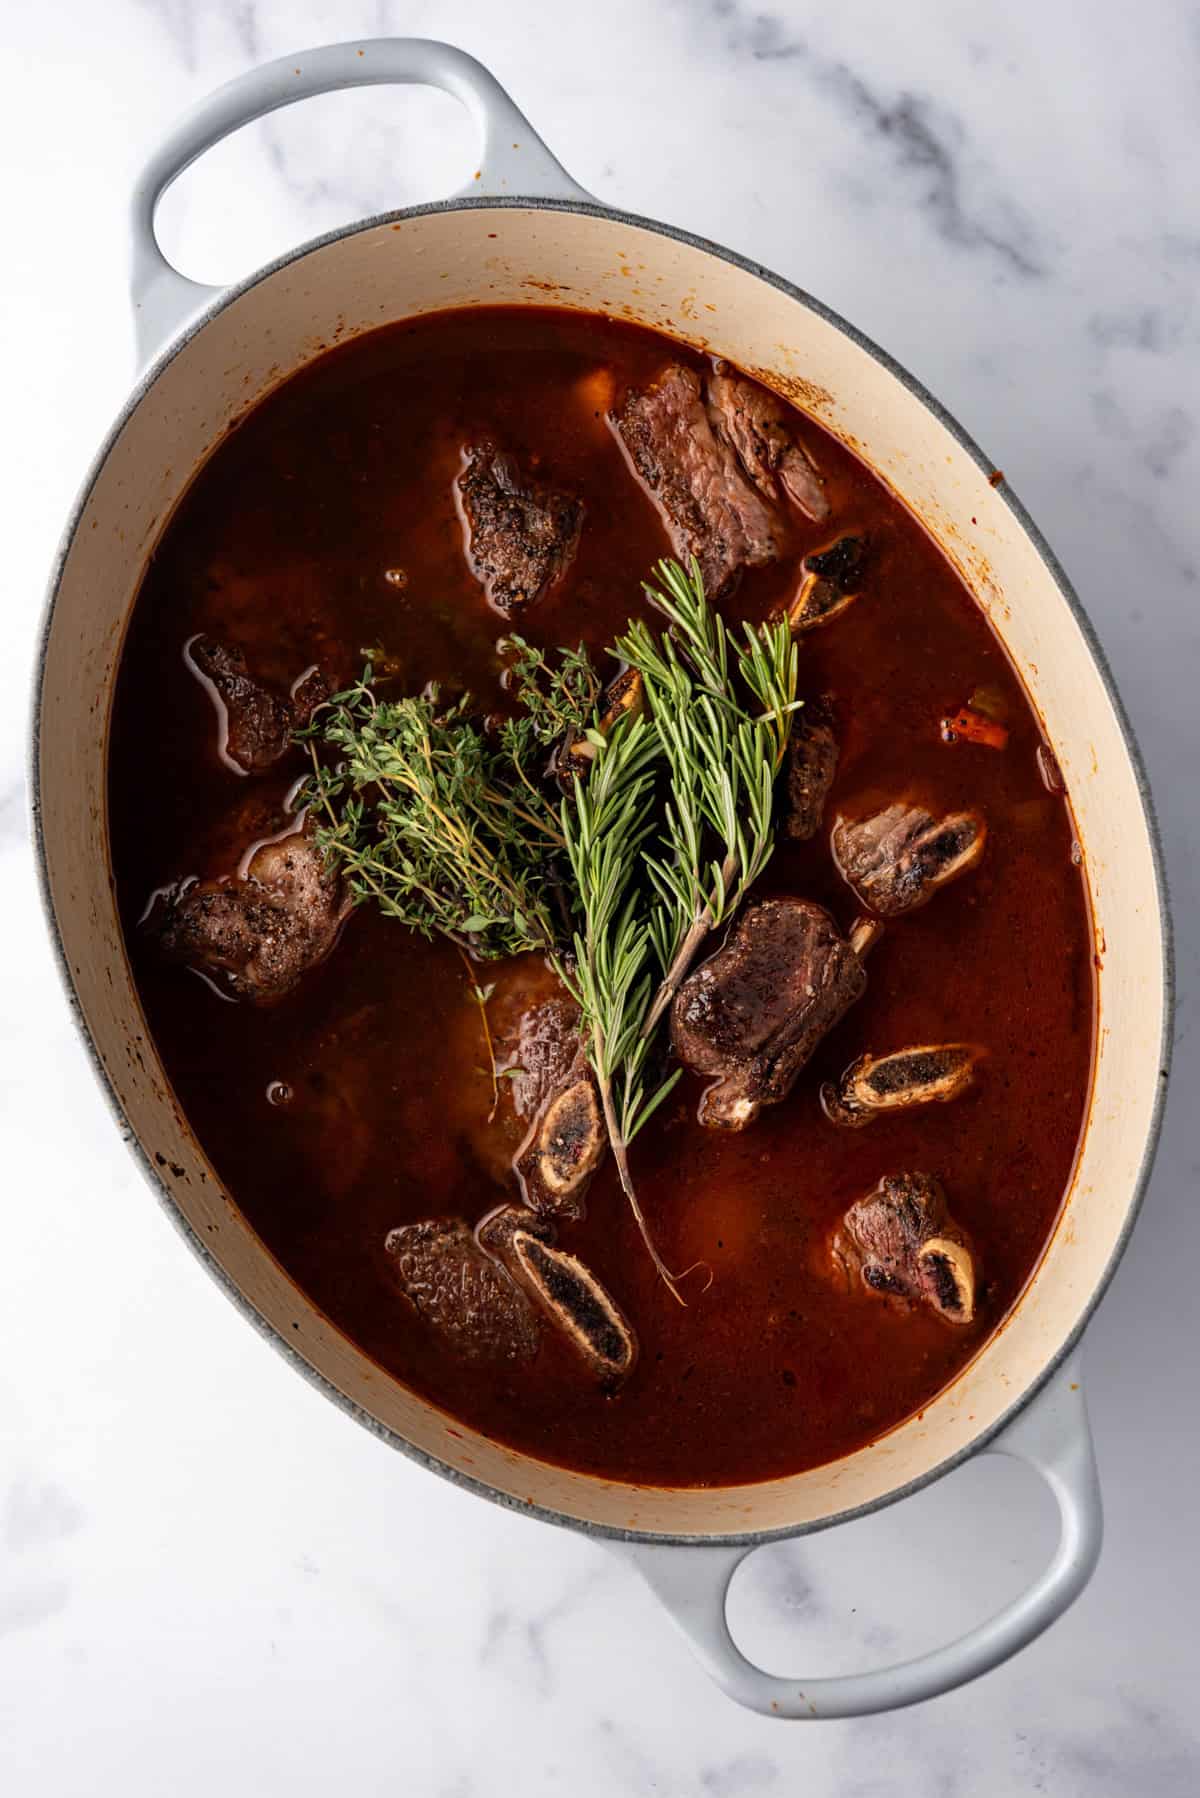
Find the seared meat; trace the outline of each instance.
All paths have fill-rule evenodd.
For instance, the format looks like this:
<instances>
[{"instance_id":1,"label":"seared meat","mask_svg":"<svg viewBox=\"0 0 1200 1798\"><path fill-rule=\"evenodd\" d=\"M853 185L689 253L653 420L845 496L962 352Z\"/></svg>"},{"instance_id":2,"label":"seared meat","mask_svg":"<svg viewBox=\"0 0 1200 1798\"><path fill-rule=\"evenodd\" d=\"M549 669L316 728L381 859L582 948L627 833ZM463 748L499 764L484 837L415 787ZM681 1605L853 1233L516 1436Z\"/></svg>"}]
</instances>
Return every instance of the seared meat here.
<instances>
[{"instance_id":1,"label":"seared meat","mask_svg":"<svg viewBox=\"0 0 1200 1798\"><path fill-rule=\"evenodd\" d=\"M972 1083L974 1067L982 1051L967 1044L947 1044L908 1048L884 1057L861 1056L847 1069L838 1083L826 1083L821 1090L821 1105L831 1122L851 1127L862 1127L880 1114L936 1102L948 1102L959 1096Z\"/></svg>"},{"instance_id":2,"label":"seared meat","mask_svg":"<svg viewBox=\"0 0 1200 1798\"><path fill-rule=\"evenodd\" d=\"M447 1073L439 1084L441 1113L447 1138L457 1155L468 1160L479 1182L478 1191L511 1191L514 1186L514 1159L546 1094L544 1079L562 1077L554 1066L547 1068L539 1057L551 1058L567 1033L548 1027L543 1035L527 1034L522 1049L522 1032L545 1010L552 1024L556 1013L574 1018L574 1009L541 956L525 955L505 963L489 965L482 985L467 973L458 984L458 1003L448 1012L437 1048L438 1063ZM564 1064L569 1068L574 1048L568 1046ZM487 992L482 1016L478 990Z\"/></svg>"},{"instance_id":3,"label":"seared meat","mask_svg":"<svg viewBox=\"0 0 1200 1798\"><path fill-rule=\"evenodd\" d=\"M937 1179L918 1173L884 1177L875 1190L850 1208L833 1242L834 1259L848 1271L858 1271L864 1284L873 1291L925 1303L953 1323L970 1323L974 1317L976 1280L973 1255L964 1233L950 1218L943 1189Z\"/></svg>"},{"instance_id":4,"label":"seared meat","mask_svg":"<svg viewBox=\"0 0 1200 1798\"><path fill-rule=\"evenodd\" d=\"M684 980L671 1009L672 1041L677 1055L691 1071L720 1077L704 1094L699 1109L700 1121L708 1127L741 1130L754 1120L762 1106L783 1100L818 1043L866 988L866 975L862 957L872 935L870 928L847 942L822 907L800 898L776 897L748 905L721 949Z\"/></svg>"},{"instance_id":5,"label":"seared meat","mask_svg":"<svg viewBox=\"0 0 1200 1798\"><path fill-rule=\"evenodd\" d=\"M553 1245L552 1231L524 1209L510 1206L495 1212L480 1225L479 1239L497 1257L599 1375L614 1380L626 1377L636 1361L637 1343L631 1327L605 1288L582 1262Z\"/></svg>"},{"instance_id":6,"label":"seared meat","mask_svg":"<svg viewBox=\"0 0 1200 1798\"><path fill-rule=\"evenodd\" d=\"M808 701L793 718L786 759L786 798L783 819L784 834L795 840L809 840L821 829L826 800L836 772L839 750L833 727L832 707L826 698Z\"/></svg>"},{"instance_id":7,"label":"seared meat","mask_svg":"<svg viewBox=\"0 0 1200 1798\"><path fill-rule=\"evenodd\" d=\"M458 482L469 533L469 560L492 605L505 616L538 600L562 578L575 556L584 510L579 499L541 483L521 470L515 457L488 441L467 451L467 465Z\"/></svg>"},{"instance_id":8,"label":"seared meat","mask_svg":"<svg viewBox=\"0 0 1200 1798\"><path fill-rule=\"evenodd\" d=\"M552 1244L556 1239L555 1226L549 1221L539 1217L527 1208L517 1204L504 1204L486 1215L477 1226L475 1233L478 1243L489 1255L512 1271L515 1254L513 1239L517 1233L523 1233Z\"/></svg>"},{"instance_id":9,"label":"seared meat","mask_svg":"<svg viewBox=\"0 0 1200 1798\"><path fill-rule=\"evenodd\" d=\"M320 670L314 666L302 675L288 698L249 674L246 658L240 649L227 647L211 637L202 635L192 638L186 649L187 660L215 701L219 719L219 752L243 771L253 773L268 768L290 748L292 732L306 725L316 707L329 697L330 688Z\"/></svg>"},{"instance_id":10,"label":"seared meat","mask_svg":"<svg viewBox=\"0 0 1200 1798\"><path fill-rule=\"evenodd\" d=\"M537 1352L540 1334L539 1320L530 1301L505 1271L480 1247L467 1223L458 1218L443 1218L406 1225L391 1231L384 1242L402 1289L423 1319L435 1329L455 1352L468 1359L527 1361Z\"/></svg>"},{"instance_id":11,"label":"seared meat","mask_svg":"<svg viewBox=\"0 0 1200 1798\"><path fill-rule=\"evenodd\" d=\"M670 364L650 387L630 394L614 423L634 468L657 505L680 559L697 558L707 594L713 598L730 588L742 567L767 564L783 553L786 531L778 507L764 499L746 477L730 442L716 437L702 398L699 375L681 364Z\"/></svg>"},{"instance_id":12,"label":"seared meat","mask_svg":"<svg viewBox=\"0 0 1200 1798\"><path fill-rule=\"evenodd\" d=\"M266 842L250 856L244 875L196 882L169 901L159 937L165 953L202 971L223 976L232 991L259 1004L279 998L331 951L349 906L340 882L326 874L323 857L310 834L302 830Z\"/></svg>"},{"instance_id":13,"label":"seared meat","mask_svg":"<svg viewBox=\"0 0 1200 1798\"><path fill-rule=\"evenodd\" d=\"M860 592L867 544L865 537L849 535L838 540L827 550L810 554L804 558L801 584L785 610L794 635L799 634L838 616Z\"/></svg>"},{"instance_id":14,"label":"seared meat","mask_svg":"<svg viewBox=\"0 0 1200 1798\"><path fill-rule=\"evenodd\" d=\"M581 1050L570 1073L552 1093L513 1162L525 1202L536 1212L565 1217L581 1217L585 1193L606 1152L607 1138L594 1079Z\"/></svg>"},{"instance_id":15,"label":"seared meat","mask_svg":"<svg viewBox=\"0 0 1200 1798\"><path fill-rule=\"evenodd\" d=\"M527 1202L540 1212L577 1216L596 1163L580 1153L579 1131L571 1131L572 1105L566 1101L575 1087L575 1106L590 1112L592 1092L580 1038L578 1007L540 956L527 954L491 971L487 1012L498 1085L494 1096L481 1059L482 1041L478 1003L466 985L454 1022L461 1034L448 1046L451 1062L478 1072L475 1079L453 1090L463 1099L447 1116L447 1128L457 1131L483 1176L500 1187L511 1189L515 1178Z\"/></svg>"},{"instance_id":16,"label":"seared meat","mask_svg":"<svg viewBox=\"0 0 1200 1798\"><path fill-rule=\"evenodd\" d=\"M292 686L290 696L293 728L299 730L308 725L314 712L330 698L334 689L324 669L315 664L303 672Z\"/></svg>"},{"instance_id":17,"label":"seared meat","mask_svg":"<svg viewBox=\"0 0 1200 1798\"><path fill-rule=\"evenodd\" d=\"M974 812L960 812L937 819L922 806L900 802L858 822L839 818L832 833L832 850L840 871L863 903L881 917L891 917L924 904L938 888L974 867L983 853L987 831L982 817Z\"/></svg>"},{"instance_id":18,"label":"seared meat","mask_svg":"<svg viewBox=\"0 0 1200 1798\"><path fill-rule=\"evenodd\" d=\"M718 359L707 382L707 410L716 435L733 448L745 470L768 502L777 498L777 479L793 502L814 522L819 522L830 514L821 476L805 450L792 437L787 407L775 394L758 383L735 372L728 363Z\"/></svg>"},{"instance_id":19,"label":"seared meat","mask_svg":"<svg viewBox=\"0 0 1200 1798\"><path fill-rule=\"evenodd\" d=\"M528 1125L517 1149L506 1148L505 1177L515 1171L525 1203L540 1214L581 1217L585 1192L604 1154L607 1140L595 1086L579 1034L579 1009L541 962L531 956L501 979L493 1005L497 1065L502 1074L500 1123L506 1135L514 1123ZM497 1126L489 1123L485 1149L496 1136Z\"/></svg>"},{"instance_id":20,"label":"seared meat","mask_svg":"<svg viewBox=\"0 0 1200 1798\"><path fill-rule=\"evenodd\" d=\"M569 996L561 992L533 1005L522 1013L513 1036L509 1065L515 1070L506 1081L516 1116L523 1120L535 1118L545 1107L553 1094L565 1091L579 1071L581 1056L579 1008Z\"/></svg>"}]
</instances>

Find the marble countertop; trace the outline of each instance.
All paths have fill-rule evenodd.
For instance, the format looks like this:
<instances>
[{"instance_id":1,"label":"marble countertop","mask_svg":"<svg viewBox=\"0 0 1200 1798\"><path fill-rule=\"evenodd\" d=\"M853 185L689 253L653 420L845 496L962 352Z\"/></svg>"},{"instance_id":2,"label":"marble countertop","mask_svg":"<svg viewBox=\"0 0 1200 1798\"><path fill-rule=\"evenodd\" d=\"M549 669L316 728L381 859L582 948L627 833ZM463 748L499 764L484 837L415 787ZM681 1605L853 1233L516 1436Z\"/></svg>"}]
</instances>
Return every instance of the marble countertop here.
<instances>
[{"instance_id":1,"label":"marble countertop","mask_svg":"<svg viewBox=\"0 0 1200 1798\"><path fill-rule=\"evenodd\" d=\"M0 1789L14 1797L378 1794L814 1794L1190 1798L1199 1788L1196 1497L1200 1484L1195 1276L1200 1264L1196 1032L1200 626L1196 522L1200 459L1200 238L1195 209L1198 18L1173 0L1077 5L928 0L921 6L614 0L605 5L378 0L60 0L5 10L0 29L7 226L1 299L6 349L0 488L7 498L0 644L23 685L47 568L76 485L132 379L124 207L134 170L182 106L253 61L342 36L422 32L458 42L488 62L575 176L605 200L715 237L808 286L911 367L987 448L1046 531L1089 607L1141 737L1164 827L1179 941L1180 1006L1173 1103L1141 1225L1087 1339L1085 1363L1109 1526L1100 1572L1070 1615L1017 1660L973 1687L904 1715L800 1728L748 1716L715 1694L633 1575L596 1544L484 1505L396 1456L293 1376L183 1251L118 1138L71 1030L40 923L25 820L23 707L0 710L0 906L5 952L0 1058L6 1199L0 1249ZM1051 1550L1052 1506L1031 1474L989 1458L866 1523L757 1555L733 1595L741 1641L771 1666L836 1672L933 1645L1010 1596ZM189 274L226 280L330 225L451 190L474 154L461 112L443 95L376 90L298 106L226 144L181 182L162 211L164 243Z\"/></svg>"}]
</instances>

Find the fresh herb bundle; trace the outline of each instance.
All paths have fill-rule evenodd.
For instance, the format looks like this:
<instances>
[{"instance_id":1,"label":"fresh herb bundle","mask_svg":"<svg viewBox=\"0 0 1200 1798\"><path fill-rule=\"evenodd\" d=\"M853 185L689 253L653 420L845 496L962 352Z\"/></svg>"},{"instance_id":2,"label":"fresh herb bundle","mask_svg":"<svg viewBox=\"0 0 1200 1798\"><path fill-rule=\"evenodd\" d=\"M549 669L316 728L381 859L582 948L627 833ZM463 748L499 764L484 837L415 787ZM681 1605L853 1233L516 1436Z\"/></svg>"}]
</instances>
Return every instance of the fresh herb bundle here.
<instances>
[{"instance_id":1,"label":"fresh herb bundle","mask_svg":"<svg viewBox=\"0 0 1200 1798\"><path fill-rule=\"evenodd\" d=\"M303 800L316 811L316 840L357 901L374 900L384 912L429 937L444 934L481 960L554 947L563 931L553 907L551 869L565 846L556 813L533 772L542 745L537 725L530 717L507 721L495 733L484 730L472 715L468 697L445 707L435 687L418 696L386 701L377 696L369 663L357 684L334 697L304 733L314 765ZM322 759L319 742L337 759Z\"/></svg>"},{"instance_id":2,"label":"fresh herb bundle","mask_svg":"<svg viewBox=\"0 0 1200 1798\"><path fill-rule=\"evenodd\" d=\"M369 663L360 682L331 699L301 736L314 765L303 798L317 814L317 841L358 902L367 900L426 936L444 935L477 961L533 950L551 954L561 978L580 1006L583 1039L596 1079L619 1178L656 1266L677 1298L677 1284L653 1244L629 1168L628 1147L680 1077L659 1067L659 1025L707 934L731 916L771 855L773 790L796 705L797 652L785 621L729 632L705 596L699 570L663 561L644 591L667 625L658 635L642 620L632 621L610 652L640 676L645 706L599 729L600 680L583 646L553 658L516 636L506 639L506 686L522 706L519 715L493 727L473 714L469 697L445 707L435 687L399 701L380 698ZM589 771L557 807L546 795L545 747L578 735L594 751ZM474 985L487 1035L486 989Z\"/></svg>"}]
</instances>

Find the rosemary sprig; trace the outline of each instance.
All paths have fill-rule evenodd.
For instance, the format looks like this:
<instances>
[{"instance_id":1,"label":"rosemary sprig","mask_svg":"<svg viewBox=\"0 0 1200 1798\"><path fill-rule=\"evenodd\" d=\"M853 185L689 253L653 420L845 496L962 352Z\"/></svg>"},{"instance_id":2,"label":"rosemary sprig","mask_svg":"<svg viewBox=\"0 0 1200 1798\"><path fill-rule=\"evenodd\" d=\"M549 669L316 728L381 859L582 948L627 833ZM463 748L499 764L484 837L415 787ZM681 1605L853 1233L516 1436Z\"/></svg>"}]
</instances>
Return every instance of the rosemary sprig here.
<instances>
[{"instance_id":1,"label":"rosemary sprig","mask_svg":"<svg viewBox=\"0 0 1200 1798\"><path fill-rule=\"evenodd\" d=\"M606 1127L621 1184L655 1266L677 1299L676 1279L659 1256L640 1205L628 1164L628 1146L680 1076L678 1069L647 1095L644 1072L651 1044L642 1029L652 993L651 940L645 925L646 896L637 879L639 855L656 828L651 798L662 757L661 737L652 719L624 717L606 737L594 729L588 735L597 753L587 782L575 776L573 798L562 801L562 825L581 918L570 968L561 958L555 963L560 977L580 1006L584 1038L599 1090Z\"/></svg>"},{"instance_id":2,"label":"rosemary sprig","mask_svg":"<svg viewBox=\"0 0 1200 1798\"><path fill-rule=\"evenodd\" d=\"M786 621L744 628L744 642L731 638L720 615L709 605L696 561L688 574L677 562L661 561L655 571L659 585L645 584L646 595L672 627L658 640L642 620L633 622L613 650L640 673L669 767L671 797L665 808L664 853L646 858L656 897L646 917L662 976L644 1021L645 1033L651 1035L671 1003L706 935L731 916L768 862L773 848L772 810L774 782L785 753L796 697L798 654ZM731 651L740 684L757 709L749 710L730 671Z\"/></svg>"}]
</instances>

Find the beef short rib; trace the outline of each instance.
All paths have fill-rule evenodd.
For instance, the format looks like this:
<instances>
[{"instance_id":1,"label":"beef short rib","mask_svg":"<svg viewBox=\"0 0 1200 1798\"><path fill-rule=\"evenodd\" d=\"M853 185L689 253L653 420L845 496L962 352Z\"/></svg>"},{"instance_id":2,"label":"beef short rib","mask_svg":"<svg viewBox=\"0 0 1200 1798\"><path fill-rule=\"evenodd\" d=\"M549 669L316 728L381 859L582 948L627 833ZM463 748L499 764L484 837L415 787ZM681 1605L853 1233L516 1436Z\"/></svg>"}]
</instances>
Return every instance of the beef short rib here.
<instances>
[{"instance_id":1,"label":"beef short rib","mask_svg":"<svg viewBox=\"0 0 1200 1798\"><path fill-rule=\"evenodd\" d=\"M964 811L937 818L921 805L899 802L861 820L838 819L832 834L832 849L840 872L866 906L881 917L892 917L924 904L938 888L973 868L982 856L987 834L985 820L976 812Z\"/></svg>"},{"instance_id":2,"label":"beef short rib","mask_svg":"<svg viewBox=\"0 0 1200 1798\"><path fill-rule=\"evenodd\" d=\"M213 698L219 716L218 752L244 772L258 773L276 763L291 746L292 733L308 724L314 710L329 697L331 689L320 669L314 666L302 675L287 697L250 674L245 655L239 648L226 646L208 635L191 638L186 649L186 660Z\"/></svg>"},{"instance_id":3,"label":"beef short rib","mask_svg":"<svg viewBox=\"0 0 1200 1798\"><path fill-rule=\"evenodd\" d=\"M576 1218L582 1215L584 1195L607 1150L607 1138L593 1075L581 1056L571 1075L553 1092L513 1163L527 1204L538 1213Z\"/></svg>"},{"instance_id":4,"label":"beef short rib","mask_svg":"<svg viewBox=\"0 0 1200 1798\"><path fill-rule=\"evenodd\" d=\"M849 1208L833 1243L834 1261L872 1291L907 1301L924 1303L951 1322L965 1324L974 1318L976 1285L974 1257L964 1233L949 1216L944 1190L936 1179L923 1173L907 1173L883 1177L876 1189Z\"/></svg>"},{"instance_id":5,"label":"beef short rib","mask_svg":"<svg viewBox=\"0 0 1200 1798\"><path fill-rule=\"evenodd\" d=\"M154 919L164 953L223 980L233 993L259 1004L280 998L331 951L350 905L342 884L325 871L323 855L308 830L302 829L264 843L253 852L243 874L193 883L167 901L165 912Z\"/></svg>"},{"instance_id":6,"label":"beef short rib","mask_svg":"<svg viewBox=\"0 0 1200 1798\"><path fill-rule=\"evenodd\" d=\"M786 608L786 615L793 634L799 635L838 616L858 595L861 589L867 549L867 538L857 535L845 535L825 550L808 554L804 559L801 583Z\"/></svg>"},{"instance_id":7,"label":"beef short rib","mask_svg":"<svg viewBox=\"0 0 1200 1798\"><path fill-rule=\"evenodd\" d=\"M915 1046L879 1058L865 1053L847 1068L840 1081L827 1083L821 1089L821 1105L830 1121L846 1127L860 1127L883 1115L932 1103L948 1103L969 1088L981 1050L965 1043Z\"/></svg>"},{"instance_id":8,"label":"beef short rib","mask_svg":"<svg viewBox=\"0 0 1200 1798\"><path fill-rule=\"evenodd\" d=\"M503 1045L507 1069L505 1082L516 1118L529 1122L543 1112L552 1096L567 1088L578 1070L581 1057L579 1006L565 992L557 991L523 1008L514 1024L495 1039L498 1055ZM535 974L546 972L535 964Z\"/></svg>"},{"instance_id":9,"label":"beef short rib","mask_svg":"<svg viewBox=\"0 0 1200 1798\"><path fill-rule=\"evenodd\" d=\"M793 840L810 840L822 827L825 804L836 773L839 751L834 731L832 706L826 697L806 702L793 717L785 765L785 797L782 820L785 834Z\"/></svg>"},{"instance_id":10,"label":"beef short rib","mask_svg":"<svg viewBox=\"0 0 1200 1798\"><path fill-rule=\"evenodd\" d=\"M777 499L777 480L787 495L811 521L819 522L829 515L829 505L820 473L803 447L794 439L787 407L773 392L738 372L720 358L706 384L707 411L716 435L733 449L742 467L768 502Z\"/></svg>"},{"instance_id":11,"label":"beef short rib","mask_svg":"<svg viewBox=\"0 0 1200 1798\"><path fill-rule=\"evenodd\" d=\"M487 441L467 450L467 465L457 481L467 525L468 559L491 604L506 617L539 600L563 577L575 556L582 524L583 505L576 497L544 484L522 470L515 456Z\"/></svg>"},{"instance_id":12,"label":"beef short rib","mask_svg":"<svg viewBox=\"0 0 1200 1798\"><path fill-rule=\"evenodd\" d=\"M518 1285L527 1293L602 1380L623 1379L631 1372L637 1357L637 1343L632 1328L600 1281L579 1259L554 1246L554 1230L522 1207L504 1206L484 1220L479 1229L479 1242L504 1265Z\"/></svg>"},{"instance_id":13,"label":"beef short rib","mask_svg":"<svg viewBox=\"0 0 1200 1798\"><path fill-rule=\"evenodd\" d=\"M563 993L530 1007L520 1018L513 1050L510 1092L514 1115L532 1122L512 1162L526 1206L543 1215L576 1218L582 1216L585 1193L608 1148L595 1082L580 1039L578 1006Z\"/></svg>"},{"instance_id":14,"label":"beef short rib","mask_svg":"<svg viewBox=\"0 0 1200 1798\"><path fill-rule=\"evenodd\" d=\"M742 569L771 563L784 552L786 534L783 516L772 500L765 499L745 473L728 438L716 435L703 399L699 374L679 363L668 365L650 386L629 394L614 423L633 467L657 507L680 560L697 559L707 595L715 598L730 589Z\"/></svg>"},{"instance_id":15,"label":"beef short rib","mask_svg":"<svg viewBox=\"0 0 1200 1798\"><path fill-rule=\"evenodd\" d=\"M860 949L842 937L830 916L817 904L795 897L773 897L747 906L721 949L684 980L671 1008L672 1043L679 1058L693 1072L718 1077L702 1096L699 1120L708 1127L741 1130L756 1118L762 1106L784 1099L821 1038L834 1026L865 989L866 974Z\"/></svg>"},{"instance_id":16,"label":"beef short rib","mask_svg":"<svg viewBox=\"0 0 1200 1798\"><path fill-rule=\"evenodd\" d=\"M402 1226L390 1232L384 1244L400 1286L419 1314L460 1357L476 1360L529 1361L537 1351L540 1335L539 1320L531 1302L502 1267L480 1246L469 1226L461 1218L441 1218Z\"/></svg>"}]
</instances>

